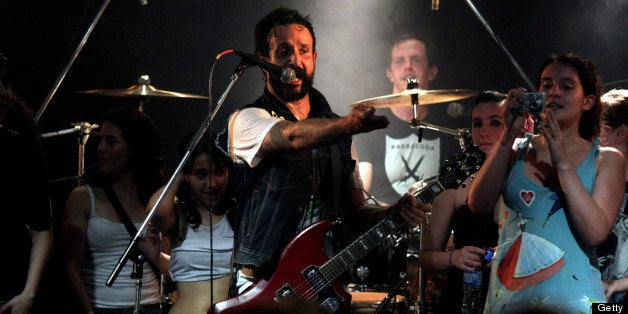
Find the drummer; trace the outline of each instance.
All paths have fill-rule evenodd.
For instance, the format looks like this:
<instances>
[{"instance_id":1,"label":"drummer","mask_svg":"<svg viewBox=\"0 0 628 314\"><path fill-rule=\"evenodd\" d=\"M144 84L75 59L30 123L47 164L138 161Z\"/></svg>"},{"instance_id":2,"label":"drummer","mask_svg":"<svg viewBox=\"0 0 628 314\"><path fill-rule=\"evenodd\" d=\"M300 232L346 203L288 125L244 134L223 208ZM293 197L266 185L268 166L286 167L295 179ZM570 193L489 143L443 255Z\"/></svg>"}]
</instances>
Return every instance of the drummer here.
<instances>
[{"instance_id":1,"label":"drummer","mask_svg":"<svg viewBox=\"0 0 628 314\"><path fill-rule=\"evenodd\" d=\"M410 102L408 105L377 109L377 114L387 116L390 122L389 127L353 137L358 154L360 174L368 197L372 196L371 200L383 204L393 203L402 195L408 191L411 185L423 179L436 175L442 162L456 153L459 147L454 136L431 130L425 130L420 138L417 129L410 128L408 123L415 115ZM400 33L392 42L390 63L385 72L392 85L392 92L396 94L406 90L409 78L418 79L419 89L428 89L430 82L434 80L438 73L438 68L434 61L434 48L427 37L412 33ZM394 254L403 260L393 262L392 271L375 271L389 268L388 252L380 253L373 251L360 264L370 268L370 277L366 282L375 283L392 283L397 280L398 272L405 269L405 249L399 246ZM447 115L445 110L446 104L417 106L417 119L440 125L448 121L447 127L455 128L467 124L461 119L456 119Z\"/></svg>"}]
</instances>

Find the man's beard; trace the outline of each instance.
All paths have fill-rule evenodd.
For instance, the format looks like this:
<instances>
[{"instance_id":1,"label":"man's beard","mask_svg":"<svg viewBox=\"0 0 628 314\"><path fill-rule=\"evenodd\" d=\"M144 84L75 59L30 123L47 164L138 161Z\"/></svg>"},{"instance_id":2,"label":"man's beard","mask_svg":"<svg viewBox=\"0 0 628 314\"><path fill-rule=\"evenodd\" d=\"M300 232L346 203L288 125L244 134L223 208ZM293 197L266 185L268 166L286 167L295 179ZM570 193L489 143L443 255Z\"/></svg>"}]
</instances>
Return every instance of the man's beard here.
<instances>
[{"instance_id":1,"label":"man's beard","mask_svg":"<svg viewBox=\"0 0 628 314\"><path fill-rule=\"evenodd\" d=\"M289 102L299 100L307 96L313 84L313 73L311 76L305 75L302 79L301 77L302 82L300 91L296 91L292 89L289 85L282 83L280 78L276 76L272 75L269 76L269 81L272 88L275 92L277 97L281 100L285 102Z\"/></svg>"}]
</instances>

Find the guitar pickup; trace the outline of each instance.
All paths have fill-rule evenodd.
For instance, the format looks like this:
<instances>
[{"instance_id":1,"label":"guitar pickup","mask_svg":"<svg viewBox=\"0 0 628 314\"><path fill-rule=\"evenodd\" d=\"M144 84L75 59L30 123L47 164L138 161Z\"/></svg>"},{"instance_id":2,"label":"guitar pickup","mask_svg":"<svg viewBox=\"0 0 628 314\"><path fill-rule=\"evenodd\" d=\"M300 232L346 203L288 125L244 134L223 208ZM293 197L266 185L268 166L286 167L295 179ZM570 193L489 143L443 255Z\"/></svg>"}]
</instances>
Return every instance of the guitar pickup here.
<instances>
[{"instance_id":1,"label":"guitar pickup","mask_svg":"<svg viewBox=\"0 0 628 314\"><path fill-rule=\"evenodd\" d=\"M285 285L275 292L275 301L278 302L283 299L287 297L296 297L297 295L289 284L285 284Z\"/></svg>"}]
</instances>

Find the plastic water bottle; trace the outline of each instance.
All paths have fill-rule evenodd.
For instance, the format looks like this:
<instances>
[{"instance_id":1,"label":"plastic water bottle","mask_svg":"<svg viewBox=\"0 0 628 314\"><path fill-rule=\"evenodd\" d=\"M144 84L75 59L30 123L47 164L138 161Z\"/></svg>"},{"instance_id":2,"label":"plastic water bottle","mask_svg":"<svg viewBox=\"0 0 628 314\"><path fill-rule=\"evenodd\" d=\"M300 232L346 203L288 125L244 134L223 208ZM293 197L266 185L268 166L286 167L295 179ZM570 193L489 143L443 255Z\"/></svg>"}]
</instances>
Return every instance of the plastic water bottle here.
<instances>
[{"instance_id":1,"label":"plastic water bottle","mask_svg":"<svg viewBox=\"0 0 628 314\"><path fill-rule=\"evenodd\" d=\"M477 268L473 271L464 271L463 276L463 293L462 312L463 314L467 313L471 314L480 313L481 306L480 301L480 296L482 285L482 272L481 268Z\"/></svg>"},{"instance_id":2,"label":"plastic water bottle","mask_svg":"<svg viewBox=\"0 0 628 314\"><path fill-rule=\"evenodd\" d=\"M475 268L474 271L464 271L463 276L463 294L462 313L480 313L482 308L481 300L482 280L483 275L482 268ZM483 258L486 263L492 261L494 254L493 250L487 249Z\"/></svg>"}]
</instances>

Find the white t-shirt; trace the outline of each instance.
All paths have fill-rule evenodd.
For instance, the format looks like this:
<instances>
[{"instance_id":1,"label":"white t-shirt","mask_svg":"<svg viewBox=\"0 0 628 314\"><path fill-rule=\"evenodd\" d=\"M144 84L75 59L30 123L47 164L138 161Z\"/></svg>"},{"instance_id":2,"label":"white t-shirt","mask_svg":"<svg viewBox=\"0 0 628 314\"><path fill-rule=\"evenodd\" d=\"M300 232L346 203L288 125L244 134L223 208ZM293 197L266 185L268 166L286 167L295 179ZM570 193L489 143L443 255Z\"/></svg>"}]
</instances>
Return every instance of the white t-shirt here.
<instances>
[{"instance_id":1,"label":"white t-shirt","mask_svg":"<svg viewBox=\"0 0 628 314\"><path fill-rule=\"evenodd\" d=\"M232 114L229 120L229 152L234 162L247 162L250 167L254 167L260 163L264 156L258 153L265 137L273 126L278 122L283 120L283 118L270 114L266 110L259 108L245 108Z\"/></svg>"}]
</instances>

